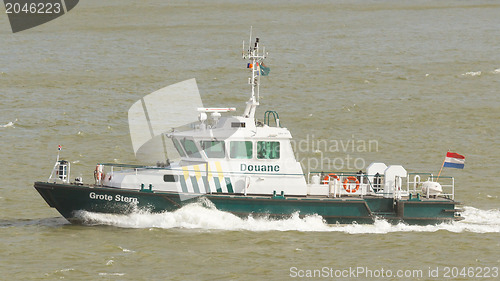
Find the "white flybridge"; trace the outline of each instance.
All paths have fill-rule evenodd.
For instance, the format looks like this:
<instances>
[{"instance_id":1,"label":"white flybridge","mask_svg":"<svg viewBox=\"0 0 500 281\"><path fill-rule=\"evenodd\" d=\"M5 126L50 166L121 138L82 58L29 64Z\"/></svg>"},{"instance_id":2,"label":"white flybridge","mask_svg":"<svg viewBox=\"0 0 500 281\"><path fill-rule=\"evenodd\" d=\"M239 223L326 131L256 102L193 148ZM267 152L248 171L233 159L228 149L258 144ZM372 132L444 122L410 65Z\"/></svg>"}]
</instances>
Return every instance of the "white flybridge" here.
<instances>
[{"instance_id":1,"label":"white flybridge","mask_svg":"<svg viewBox=\"0 0 500 281\"><path fill-rule=\"evenodd\" d=\"M260 79L270 71L263 63L266 57L265 48L261 49L257 38L243 51L243 58L249 61L251 94L243 114L239 116L228 115L237 110L233 107L215 108L206 108L201 105L194 79L182 82L162 89L136 102L128 112L134 152L154 152L162 156L156 166L147 166L116 164L98 164L94 173L95 184L83 184L81 179L70 184L70 176L65 174L66 160L57 161L53 171L60 171L55 178L51 176L47 182L38 182L34 185L47 202L69 220L79 220L74 216L77 210L108 213L127 213L141 207L153 212L171 211L190 203L198 197L203 197L211 201L218 209L242 216L253 215L288 216L298 211L300 215L319 214L329 223L342 222L373 222L377 216L393 221L402 221L426 224L457 219L454 197L454 182L452 178L440 177L450 182L441 186L429 173L408 173L402 166L373 163L363 173L320 171L304 174L301 165L295 158L291 143L292 136L288 129L282 127L276 111L265 111L263 122L256 120L256 110L259 104ZM156 103L154 97L165 103L183 97L183 90L188 92L189 100L181 100L179 104L186 104L186 110L167 104L176 115L170 119L165 113L154 111L164 107L162 103ZM180 157L178 161L172 162L166 158L166 142L171 142L172 146ZM184 122L178 116L185 116L185 123L190 125L189 129L167 129L172 124L180 125ZM155 144L159 148L149 149L148 144ZM163 117L166 121L165 125L158 120Z\"/></svg>"}]
</instances>

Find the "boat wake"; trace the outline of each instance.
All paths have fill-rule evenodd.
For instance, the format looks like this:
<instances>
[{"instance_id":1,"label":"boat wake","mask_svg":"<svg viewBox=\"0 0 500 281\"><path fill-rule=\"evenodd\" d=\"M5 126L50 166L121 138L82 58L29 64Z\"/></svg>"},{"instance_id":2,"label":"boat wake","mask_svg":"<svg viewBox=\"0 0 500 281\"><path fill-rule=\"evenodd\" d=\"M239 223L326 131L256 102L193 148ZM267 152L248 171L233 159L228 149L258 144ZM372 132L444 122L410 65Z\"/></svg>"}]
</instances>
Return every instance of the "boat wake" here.
<instances>
[{"instance_id":1,"label":"boat wake","mask_svg":"<svg viewBox=\"0 0 500 281\"><path fill-rule=\"evenodd\" d=\"M435 232L441 230L457 233L463 232L486 233L500 233L500 210L482 210L472 207L465 207L462 215L465 219L459 222L423 226L409 225L402 223L394 225L384 220L378 220L372 225L351 224L345 225L331 225L325 223L321 216L317 215L302 217L297 213L286 219L256 218L251 217L241 218L227 212L220 211L213 207L202 203L193 203L173 212L167 212L154 214L146 211L138 211L128 215L106 214L95 213L82 211L77 215L84 221L91 224L108 225L126 228L154 228L171 229L175 228L238 231L293 231L316 232L342 232L352 234L365 234L369 233L380 234L396 232Z\"/></svg>"}]
</instances>

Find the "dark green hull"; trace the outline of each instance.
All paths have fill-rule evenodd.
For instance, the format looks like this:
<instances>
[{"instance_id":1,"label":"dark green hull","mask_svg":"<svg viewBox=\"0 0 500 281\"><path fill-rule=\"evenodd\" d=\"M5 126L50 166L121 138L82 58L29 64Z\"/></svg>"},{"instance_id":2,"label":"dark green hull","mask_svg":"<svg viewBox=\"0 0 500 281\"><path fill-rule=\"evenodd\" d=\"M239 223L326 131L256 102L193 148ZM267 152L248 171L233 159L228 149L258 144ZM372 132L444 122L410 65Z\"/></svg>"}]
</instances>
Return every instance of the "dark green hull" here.
<instances>
[{"instance_id":1,"label":"dark green hull","mask_svg":"<svg viewBox=\"0 0 500 281\"><path fill-rule=\"evenodd\" d=\"M198 195L167 192L154 192L101 187L95 187L83 185L61 184L42 182L36 182L34 186L51 208L56 208L68 221L81 223L81 219L75 214L78 210L100 213L127 214L139 210L145 210L154 213L176 210L183 206L197 201L201 198L205 198L211 201L219 210L230 212L242 217L253 216L266 216L274 218L283 218L298 212L301 217L314 214L321 215L329 224L340 223L373 223L377 217L394 222L403 221L410 224L433 224L457 220L455 206L457 202L446 199L399 200L370 196L362 198L354 197L333 198L319 197L271 196L255 196L208 194Z\"/></svg>"}]
</instances>

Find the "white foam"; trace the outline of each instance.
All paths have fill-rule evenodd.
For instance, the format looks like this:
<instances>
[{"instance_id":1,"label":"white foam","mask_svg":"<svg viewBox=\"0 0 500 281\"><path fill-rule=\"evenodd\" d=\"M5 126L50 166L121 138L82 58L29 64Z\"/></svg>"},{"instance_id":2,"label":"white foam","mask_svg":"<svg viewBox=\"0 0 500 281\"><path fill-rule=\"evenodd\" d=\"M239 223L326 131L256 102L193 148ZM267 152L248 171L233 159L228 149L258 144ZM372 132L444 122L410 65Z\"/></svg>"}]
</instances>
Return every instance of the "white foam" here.
<instances>
[{"instance_id":1,"label":"white foam","mask_svg":"<svg viewBox=\"0 0 500 281\"><path fill-rule=\"evenodd\" d=\"M464 76L479 76L483 73L480 71L477 71L473 72L467 72L461 75Z\"/></svg>"},{"instance_id":2,"label":"white foam","mask_svg":"<svg viewBox=\"0 0 500 281\"><path fill-rule=\"evenodd\" d=\"M342 232L352 234L376 233L380 234L396 232L435 232L441 230L457 233L462 232L489 233L500 233L500 210L482 210L471 207L465 207L463 215L464 221L423 226L409 225L402 223L394 225L384 220L376 220L374 224L327 225L320 215L312 215L301 218L298 213L294 213L290 218L277 220L268 218L241 218L227 212L223 212L211 207L206 207L206 204L198 203L188 205L173 212L158 213L154 214L140 211L127 215L105 214L82 212L78 216L89 222L127 228L155 228L170 229L174 228L237 231L293 231L316 232Z\"/></svg>"},{"instance_id":3,"label":"white foam","mask_svg":"<svg viewBox=\"0 0 500 281\"><path fill-rule=\"evenodd\" d=\"M99 273L99 276L123 276L126 274L124 273Z\"/></svg>"},{"instance_id":4,"label":"white foam","mask_svg":"<svg viewBox=\"0 0 500 281\"><path fill-rule=\"evenodd\" d=\"M9 122L8 123L4 125L0 125L0 127L6 128L9 127L14 127L15 122L19 121L17 120L19 119L15 119L15 121Z\"/></svg>"},{"instance_id":5,"label":"white foam","mask_svg":"<svg viewBox=\"0 0 500 281\"><path fill-rule=\"evenodd\" d=\"M118 247L124 252L130 252L135 253L135 251L124 248L120 246Z\"/></svg>"},{"instance_id":6,"label":"white foam","mask_svg":"<svg viewBox=\"0 0 500 281\"><path fill-rule=\"evenodd\" d=\"M58 270L54 271L57 273L62 272L67 272L76 270L72 268L67 268L65 269Z\"/></svg>"}]
</instances>

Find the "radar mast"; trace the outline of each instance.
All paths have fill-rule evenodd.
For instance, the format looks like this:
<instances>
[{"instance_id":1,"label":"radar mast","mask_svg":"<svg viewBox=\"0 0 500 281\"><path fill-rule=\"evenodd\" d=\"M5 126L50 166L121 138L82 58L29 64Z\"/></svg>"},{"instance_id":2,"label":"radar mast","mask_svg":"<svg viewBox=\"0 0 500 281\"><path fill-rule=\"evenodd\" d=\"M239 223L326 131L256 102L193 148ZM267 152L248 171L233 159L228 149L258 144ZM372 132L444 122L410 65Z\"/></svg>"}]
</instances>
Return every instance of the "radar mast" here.
<instances>
[{"instance_id":1,"label":"radar mast","mask_svg":"<svg viewBox=\"0 0 500 281\"><path fill-rule=\"evenodd\" d=\"M246 108L244 112L244 117L254 119L256 109L259 104L260 92L259 94L260 82L260 75L261 77L260 68L261 64L267 56L264 46L260 51L259 38L255 38L253 45L252 42L252 28L251 26L250 34L250 38L248 47L245 51L245 43L243 40L243 59L246 59L250 61L247 66L251 69L251 77L249 77L249 83L251 86L251 96L247 104Z\"/></svg>"}]
</instances>

